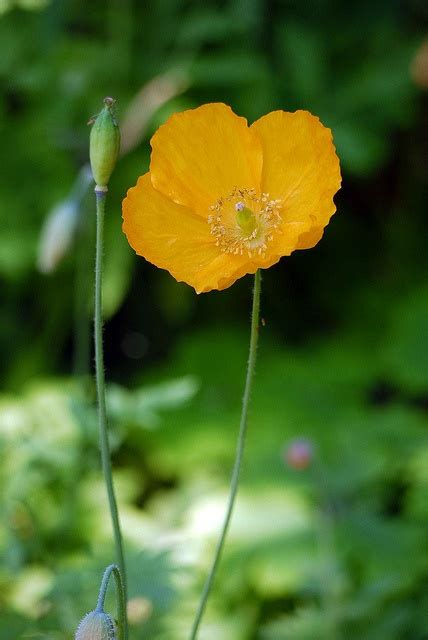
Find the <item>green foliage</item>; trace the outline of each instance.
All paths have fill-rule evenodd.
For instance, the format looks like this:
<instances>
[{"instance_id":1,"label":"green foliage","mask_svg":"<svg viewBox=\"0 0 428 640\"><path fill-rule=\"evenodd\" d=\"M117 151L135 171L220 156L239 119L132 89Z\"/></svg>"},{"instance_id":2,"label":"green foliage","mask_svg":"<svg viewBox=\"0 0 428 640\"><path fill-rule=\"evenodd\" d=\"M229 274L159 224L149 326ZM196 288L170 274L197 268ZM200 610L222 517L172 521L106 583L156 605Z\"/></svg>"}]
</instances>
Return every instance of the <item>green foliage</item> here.
<instances>
[{"instance_id":1,"label":"green foliage","mask_svg":"<svg viewBox=\"0 0 428 640\"><path fill-rule=\"evenodd\" d=\"M37 385L20 398L4 396L1 400L0 433L2 500L0 514L3 534L0 542L4 559L2 582L10 581L13 574L18 573L14 588L3 593L7 606L21 614L17 619L28 634L36 628L31 619L40 619L41 629L71 633L91 602L94 607L99 576L107 560L106 541L109 536L109 522L105 511L106 499L99 475L96 416L94 408L76 385L57 381ZM178 407L189 400L196 391L194 380L187 378L133 392L114 387L109 391L108 402L112 424L120 416L120 437L130 445L133 439L133 429L150 429L160 425L162 412ZM162 614L173 599L175 589L171 583L172 565L167 553L158 550L132 551L132 540L130 545L131 581L130 596L136 598L142 594L151 607L156 606ZM134 506L146 489L147 474L142 470L128 468L118 472L118 484L124 511L141 533L134 531L137 541L151 526ZM118 435L112 442L113 450L120 446ZM145 626L152 631L157 628L156 620ZM87 557L88 550L93 559Z\"/></svg>"},{"instance_id":2,"label":"green foliage","mask_svg":"<svg viewBox=\"0 0 428 640\"><path fill-rule=\"evenodd\" d=\"M421 289L417 288L397 304L391 318L391 324L385 349L385 366L392 383L397 385L410 395L419 396L424 396L428 389L428 362L425 355L428 344L428 335L426 329L428 325L428 292L426 288Z\"/></svg>"}]
</instances>

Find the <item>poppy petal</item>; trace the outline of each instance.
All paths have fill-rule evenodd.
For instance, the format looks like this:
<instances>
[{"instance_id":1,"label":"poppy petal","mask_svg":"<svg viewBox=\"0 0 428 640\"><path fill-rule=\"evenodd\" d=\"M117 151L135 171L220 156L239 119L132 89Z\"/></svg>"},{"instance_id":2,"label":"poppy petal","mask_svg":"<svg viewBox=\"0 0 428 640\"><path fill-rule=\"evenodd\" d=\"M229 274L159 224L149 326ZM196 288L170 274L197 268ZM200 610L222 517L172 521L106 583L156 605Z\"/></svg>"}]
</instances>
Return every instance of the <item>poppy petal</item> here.
<instances>
[{"instance_id":1,"label":"poppy petal","mask_svg":"<svg viewBox=\"0 0 428 640\"><path fill-rule=\"evenodd\" d=\"M153 186L175 202L188 207L205 218L209 213L209 207L222 197L227 197L234 187L259 190L262 164L262 153L260 141L248 128L246 118L238 117L227 105L220 103L212 103L171 116L164 125L160 127L151 140L152 149L150 171Z\"/></svg>"},{"instance_id":2,"label":"poppy petal","mask_svg":"<svg viewBox=\"0 0 428 640\"><path fill-rule=\"evenodd\" d=\"M304 249L308 249L313 247L320 241L323 236L324 230L322 227L312 227L310 230L301 234L298 239L298 243L296 247L299 250Z\"/></svg>"},{"instance_id":3,"label":"poppy petal","mask_svg":"<svg viewBox=\"0 0 428 640\"><path fill-rule=\"evenodd\" d=\"M150 178L151 174L147 173L138 180L137 185L129 190L123 202L123 230L127 237L129 243L136 252L158 267L168 270L177 281L184 281L195 289L197 293L226 288L248 272L248 258L222 253L216 245L206 220L197 215L187 208L177 204L153 188Z\"/></svg>"},{"instance_id":4,"label":"poppy petal","mask_svg":"<svg viewBox=\"0 0 428 640\"><path fill-rule=\"evenodd\" d=\"M304 223L305 228L295 249L313 247L322 236L322 230L328 223L336 208L332 198L340 187L341 181L339 162L332 139L331 131L322 125L318 118L306 111L297 111L293 113L277 111L266 115L254 123L251 128L260 138L263 148L262 191L269 193L271 197L282 200L282 209L281 213L284 224L297 222ZM286 240L286 231L284 227L282 239Z\"/></svg>"}]
</instances>

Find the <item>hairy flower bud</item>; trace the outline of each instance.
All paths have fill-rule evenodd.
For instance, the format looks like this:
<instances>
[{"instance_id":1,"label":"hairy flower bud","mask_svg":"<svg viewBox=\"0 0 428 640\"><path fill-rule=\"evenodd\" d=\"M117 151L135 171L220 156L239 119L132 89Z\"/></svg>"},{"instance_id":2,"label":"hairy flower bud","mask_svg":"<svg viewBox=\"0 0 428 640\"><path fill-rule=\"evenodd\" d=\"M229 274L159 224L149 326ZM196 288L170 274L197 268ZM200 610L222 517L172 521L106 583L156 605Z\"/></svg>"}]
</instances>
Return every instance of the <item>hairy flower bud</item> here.
<instances>
[{"instance_id":1,"label":"hairy flower bud","mask_svg":"<svg viewBox=\"0 0 428 640\"><path fill-rule=\"evenodd\" d=\"M115 625L111 616L102 611L95 610L87 614L81 621L75 635L75 640L116 640L117 638Z\"/></svg>"},{"instance_id":2,"label":"hairy flower bud","mask_svg":"<svg viewBox=\"0 0 428 640\"><path fill-rule=\"evenodd\" d=\"M114 114L114 106L115 102L113 98L107 97L104 100L104 107L100 113L91 121L92 127L90 135L90 161L93 176L97 186L101 188L100 190L107 190L107 185L116 163L118 157L120 145L120 133L117 121Z\"/></svg>"}]
</instances>

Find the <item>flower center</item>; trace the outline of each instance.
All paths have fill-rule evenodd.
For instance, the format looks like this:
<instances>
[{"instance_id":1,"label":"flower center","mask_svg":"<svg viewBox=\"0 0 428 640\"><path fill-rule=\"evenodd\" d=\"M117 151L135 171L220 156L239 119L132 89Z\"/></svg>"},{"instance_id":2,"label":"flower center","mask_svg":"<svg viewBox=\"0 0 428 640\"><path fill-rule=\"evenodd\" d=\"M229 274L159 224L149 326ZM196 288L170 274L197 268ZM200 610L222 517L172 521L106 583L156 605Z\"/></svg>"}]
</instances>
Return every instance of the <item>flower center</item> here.
<instances>
[{"instance_id":1,"label":"flower center","mask_svg":"<svg viewBox=\"0 0 428 640\"><path fill-rule=\"evenodd\" d=\"M256 255L264 256L270 242L273 238L275 233L282 233L280 228L282 220L280 214L281 200L271 200L269 194L265 193L257 195L255 189L239 189L235 187L229 196L217 200L210 208L213 213L208 216L208 222L211 234L216 238L216 244L223 252L242 255L245 251L250 258Z\"/></svg>"}]
</instances>

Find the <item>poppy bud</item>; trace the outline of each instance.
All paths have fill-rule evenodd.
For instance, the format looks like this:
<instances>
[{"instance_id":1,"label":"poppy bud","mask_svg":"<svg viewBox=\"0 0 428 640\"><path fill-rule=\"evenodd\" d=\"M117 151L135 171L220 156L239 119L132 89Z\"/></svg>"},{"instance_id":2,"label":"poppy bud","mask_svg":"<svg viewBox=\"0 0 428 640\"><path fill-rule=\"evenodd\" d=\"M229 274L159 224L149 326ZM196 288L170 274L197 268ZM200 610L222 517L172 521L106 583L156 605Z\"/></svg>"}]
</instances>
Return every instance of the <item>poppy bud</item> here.
<instances>
[{"instance_id":1,"label":"poppy bud","mask_svg":"<svg viewBox=\"0 0 428 640\"><path fill-rule=\"evenodd\" d=\"M114 106L115 102L113 98L107 97L104 100L104 107L98 115L90 123L92 127L90 135L90 160L92 172L96 185L100 191L107 191L107 185L116 163L118 157L120 145L120 133L117 121L114 114Z\"/></svg>"},{"instance_id":2,"label":"poppy bud","mask_svg":"<svg viewBox=\"0 0 428 640\"><path fill-rule=\"evenodd\" d=\"M116 640L117 638L115 625L111 616L102 611L95 610L87 614L81 621L75 635L75 640Z\"/></svg>"}]
</instances>

